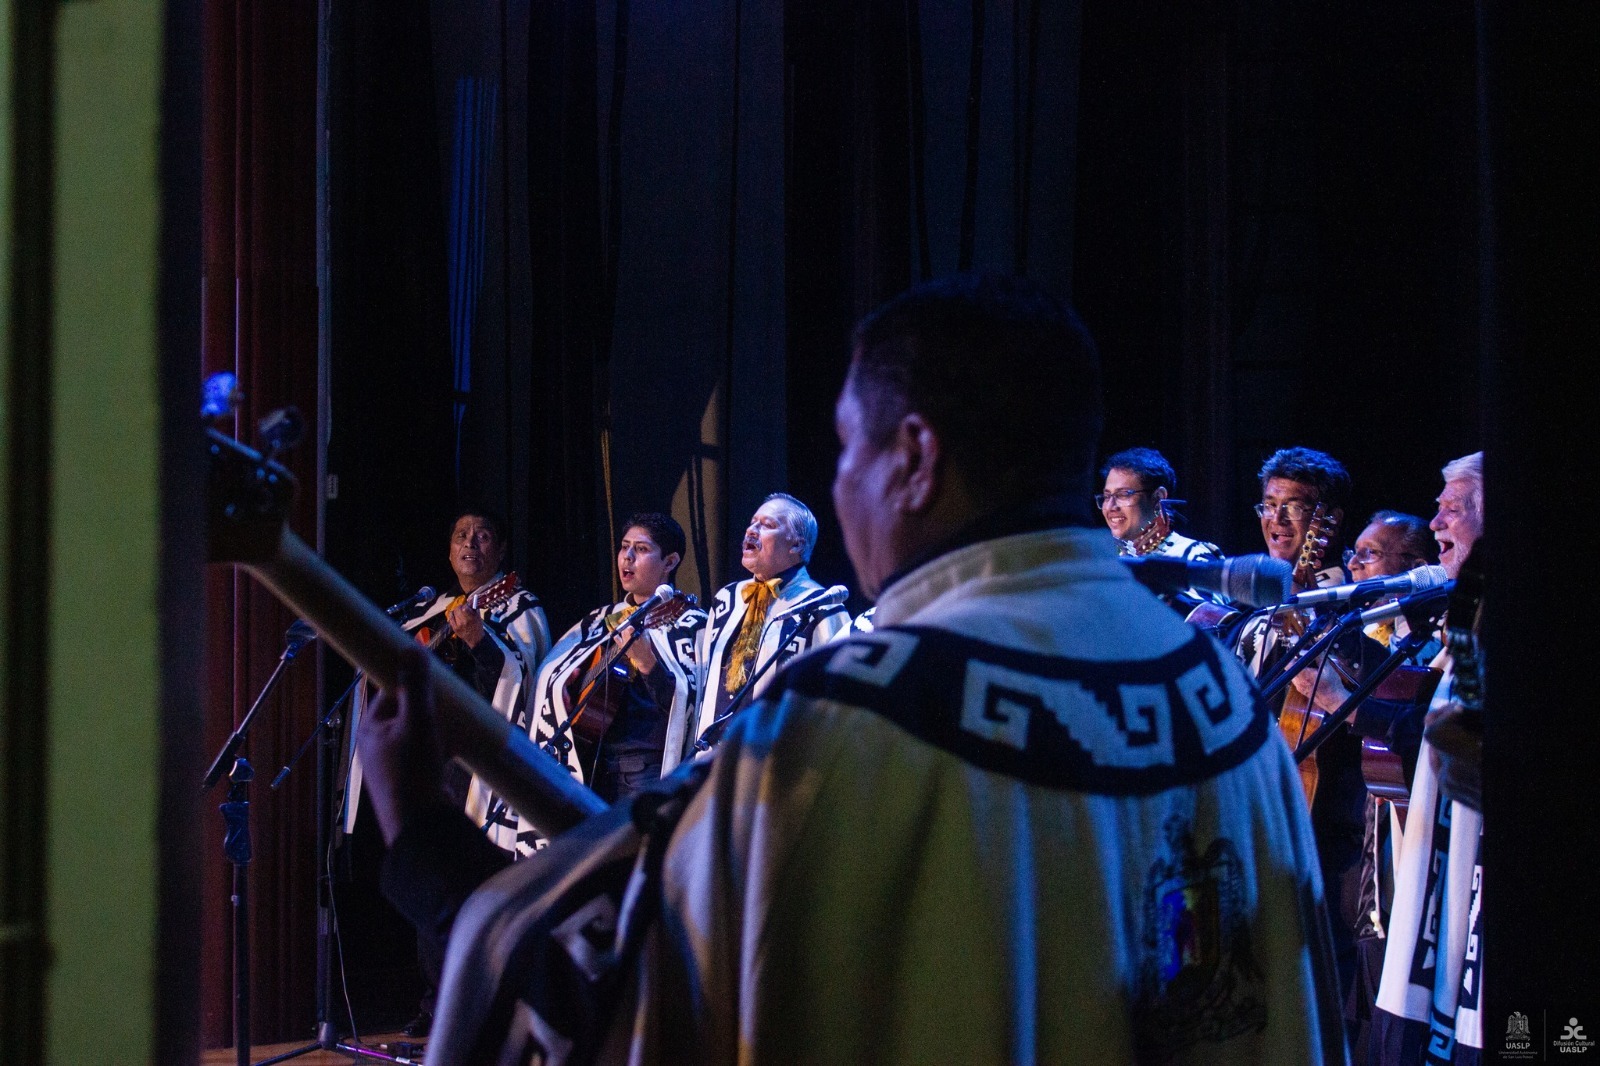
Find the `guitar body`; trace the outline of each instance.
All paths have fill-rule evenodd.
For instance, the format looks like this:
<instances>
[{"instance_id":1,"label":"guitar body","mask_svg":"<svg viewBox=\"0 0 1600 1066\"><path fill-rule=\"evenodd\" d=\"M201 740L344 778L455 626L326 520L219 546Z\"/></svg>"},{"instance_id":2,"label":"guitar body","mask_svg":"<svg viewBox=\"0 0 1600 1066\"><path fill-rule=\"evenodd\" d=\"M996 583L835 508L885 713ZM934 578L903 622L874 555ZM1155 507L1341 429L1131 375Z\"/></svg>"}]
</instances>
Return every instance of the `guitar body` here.
<instances>
[{"instance_id":1,"label":"guitar body","mask_svg":"<svg viewBox=\"0 0 1600 1066\"><path fill-rule=\"evenodd\" d=\"M1201 602L1185 615L1185 621L1216 638L1226 646L1231 646L1234 635L1244 620L1245 615L1233 607L1210 602Z\"/></svg>"},{"instance_id":2,"label":"guitar body","mask_svg":"<svg viewBox=\"0 0 1600 1066\"><path fill-rule=\"evenodd\" d=\"M1307 697L1291 686L1286 690L1278 721L1279 729L1292 751L1317 730L1326 717L1326 713L1314 708ZM1308 809L1313 805L1319 779L1319 770L1315 754L1298 763L1297 768Z\"/></svg>"},{"instance_id":3,"label":"guitar body","mask_svg":"<svg viewBox=\"0 0 1600 1066\"><path fill-rule=\"evenodd\" d=\"M569 726L573 736L592 745L598 745L623 707L632 673L627 663L618 661L625 651L609 634L603 639L597 640L590 654L584 658L581 668L573 671L565 686L566 706L570 709ZM633 639L648 639L647 631L676 622L686 611L697 606L696 597L681 590L674 590L673 596L652 607L637 624Z\"/></svg>"},{"instance_id":4,"label":"guitar body","mask_svg":"<svg viewBox=\"0 0 1600 1066\"><path fill-rule=\"evenodd\" d=\"M1403 760L1382 741L1364 737L1362 741L1362 771L1368 790L1372 795L1388 800L1403 810L1407 806L1409 798L1409 783L1405 776ZM1375 698L1418 705L1430 702L1441 678L1441 671L1429 667L1403 666L1396 669L1373 693Z\"/></svg>"},{"instance_id":5,"label":"guitar body","mask_svg":"<svg viewBox=\"0 0 1600 1066\"><path fill-rule=\"evenodd\" d=\"M571 731L577 739L597 746L623 707L629 681L629 669L618 663L605 664L610 641L601 641L584 660L581 669L573 672L566 685L567 706L579 708L572 721Z\"/></svg>"},{"instance_id":6,"label":"guitar body","mask_svg":"<svg viewBox=\"0 0 1600 1066\"><path fill-rule=\"evenodd\" d=\"M1325 551L1336 531L1336 522L1319 502L1310 519L1308 531L1295 566L1293 581L1297 590L1314 588ZM1316 709L1309 698L1292 685L1285 690L1278 725L1292 752L1317 730L1326 718L1326 713ZM1307 615L1299 610L1289 609L1272 616L1272 627L1278 631L1280 641L1297 642L1305 633L1308 623ZM1308 808L1314 803L1319 777L1315 752L1298 762L1297 767ZM1316 668L1334 667L1351 686L1354 681L1348 669L1332 654Z\"/></svg>"}]
</instances>

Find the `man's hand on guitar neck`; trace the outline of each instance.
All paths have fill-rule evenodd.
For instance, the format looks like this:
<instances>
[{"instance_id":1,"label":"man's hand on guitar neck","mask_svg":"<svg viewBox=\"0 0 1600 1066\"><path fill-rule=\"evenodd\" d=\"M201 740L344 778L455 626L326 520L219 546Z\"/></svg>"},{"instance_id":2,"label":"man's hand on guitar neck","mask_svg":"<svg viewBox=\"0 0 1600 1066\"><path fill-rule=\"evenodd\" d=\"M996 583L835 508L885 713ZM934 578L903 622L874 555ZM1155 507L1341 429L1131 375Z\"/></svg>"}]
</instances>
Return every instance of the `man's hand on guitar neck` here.
<instances>
[{"instance_id":1,"label":"man's hand on guitar neck","mask_svg":"<svg viewBox=\"0 0 1600 1066\"><path fill-rule=\"evenodd\" d=\"M450 609L446 616L454 634L466 643L469 648L477 648L487 634L480 611L464 603Z\"/></svg>"},{"instance_id":2,"label":"man's hand on guitar neck","mask_svg":"<svg viewBox=\"0 0 1600 1066\"><path fill-rule=\"evenodd\" d=\"M419 645L408 649L401 661L399 685L383 691L368 709L359 727L357 741L364 768L365 781L386 846L392 846L409 818L423 809L447 803L442 784L444 761L438 739L432 692L428 682L428 653Z\"/></svg>"}]
</instances>

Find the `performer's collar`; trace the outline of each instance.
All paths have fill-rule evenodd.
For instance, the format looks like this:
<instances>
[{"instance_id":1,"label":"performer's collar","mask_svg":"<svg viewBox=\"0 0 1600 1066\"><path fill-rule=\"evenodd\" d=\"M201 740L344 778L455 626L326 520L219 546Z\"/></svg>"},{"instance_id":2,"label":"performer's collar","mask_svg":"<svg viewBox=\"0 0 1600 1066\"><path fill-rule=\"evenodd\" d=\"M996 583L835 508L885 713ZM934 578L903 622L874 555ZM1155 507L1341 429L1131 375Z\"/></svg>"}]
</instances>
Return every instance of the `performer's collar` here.
<instances>
[{"instance_id":1,"label":"performer's collar","mask_svg":"<svg viewBox=\"0 0 1600 1066\"><path fill-rule=\"evenodd\" d=\"M1093 517L1087 501L1079 499L1075 493L1040 498L1021 505L991 511L966 525L950 538L910 560L886 580L879 592L879 596L901 578L941 556L979 542L1002 537L1067 527L1091 527Z\"/></svg>"}]
</instances>

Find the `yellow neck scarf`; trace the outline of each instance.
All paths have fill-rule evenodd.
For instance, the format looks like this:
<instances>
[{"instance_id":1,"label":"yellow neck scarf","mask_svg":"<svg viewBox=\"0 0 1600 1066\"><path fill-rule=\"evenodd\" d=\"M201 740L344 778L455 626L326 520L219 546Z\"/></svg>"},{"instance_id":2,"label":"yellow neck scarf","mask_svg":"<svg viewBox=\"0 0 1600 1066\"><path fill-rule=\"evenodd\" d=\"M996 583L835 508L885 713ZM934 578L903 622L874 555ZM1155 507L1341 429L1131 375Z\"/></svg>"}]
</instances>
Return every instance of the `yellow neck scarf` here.
<instances>
[{"instance_id":1,"label":"yellow neck scarf","mask_svg":"<svg viewBox=\"0 0 1600 1066\"><path fill-rule=\"evenodd\" d=\"M762 632L768 614L783 581L780 577L764 580L752 579L741 591L747 608L739 632L731 649L724 677L724 690L730 694L736 693L746 682L752 662L758 652Z\"/></svg>"},{"instance_id":2,"label":"yellow neck scarf","mask_svg":"<svg viewBox=\"0 0 1600 1066\"><path fill-rule=\"evenodd\" d=\"M609 632L614 631L638 609L635 605L625 603L622 607L607 615L604 620L605 629Z\"/></svg>"}]
</instances>

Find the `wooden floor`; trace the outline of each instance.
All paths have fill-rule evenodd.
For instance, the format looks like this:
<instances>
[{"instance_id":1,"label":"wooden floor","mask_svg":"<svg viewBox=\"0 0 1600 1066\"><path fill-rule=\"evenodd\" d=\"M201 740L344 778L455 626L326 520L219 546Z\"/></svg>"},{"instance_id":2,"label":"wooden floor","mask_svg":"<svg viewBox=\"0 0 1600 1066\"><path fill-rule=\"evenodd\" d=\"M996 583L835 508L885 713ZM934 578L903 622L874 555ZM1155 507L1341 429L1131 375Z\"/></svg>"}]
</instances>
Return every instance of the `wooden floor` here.
<instances>
[{"instance_id":1,"label":"wooden floor","mask_svg":"<svg viewBox=\"0 0 1600 1066\"><path fill-rule=\"evenodd\" d=\"M320 1049L288 1060L287 1066L346 1066L353 1061L372 1064L384 1061L397 1062L419 1062L423 1060L391 1057L382 1059ZM250 1063L259 1063L274 1056L305 1046L308 1041L251 1046ZM237 1056L231 1047L204 1051L201 1057L201 1066L234 1066ZM382 1052L382 1045L400 1042L419 1043L398 1033L364 1035L362 1043L366 1046Z\"/></svg>"}]
</instances>

